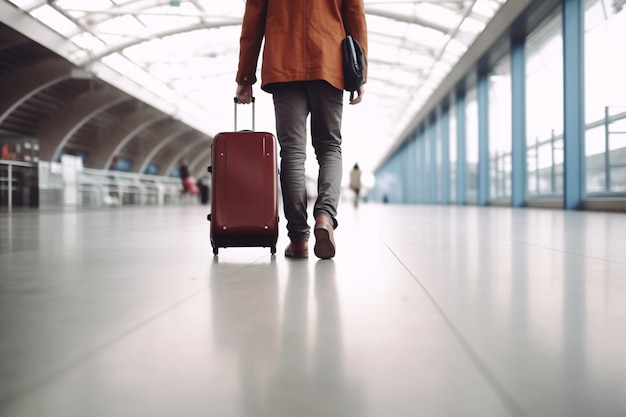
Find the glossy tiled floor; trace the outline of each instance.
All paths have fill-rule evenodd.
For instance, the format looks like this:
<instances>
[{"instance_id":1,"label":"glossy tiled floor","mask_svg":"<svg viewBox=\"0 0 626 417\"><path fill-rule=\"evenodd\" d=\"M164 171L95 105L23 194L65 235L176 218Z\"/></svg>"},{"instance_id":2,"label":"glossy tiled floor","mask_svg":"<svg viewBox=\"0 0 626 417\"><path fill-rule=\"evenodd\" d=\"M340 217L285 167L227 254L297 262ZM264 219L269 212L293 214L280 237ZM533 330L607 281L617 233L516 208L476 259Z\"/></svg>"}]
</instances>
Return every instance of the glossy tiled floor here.
<instances>
[{"instance_id":1,"label":"glossy tiled floor","mask_svg":"<svg viewBox=\"0 0 626 417\"><path fill-rule=\"evenodd\" d=\"M274 259L267 249L226 249L214 260L210 249L205 207L136 208L0 213L0 416L5 417L173 417L295 417L308 416L375 417L626 416L626 214L440 206L402 206L362 205L355 211L347 202L341 209L337 257L331 261L285 259L282 254L286 241L283 233Z\"/></svg>"}]
</instances>

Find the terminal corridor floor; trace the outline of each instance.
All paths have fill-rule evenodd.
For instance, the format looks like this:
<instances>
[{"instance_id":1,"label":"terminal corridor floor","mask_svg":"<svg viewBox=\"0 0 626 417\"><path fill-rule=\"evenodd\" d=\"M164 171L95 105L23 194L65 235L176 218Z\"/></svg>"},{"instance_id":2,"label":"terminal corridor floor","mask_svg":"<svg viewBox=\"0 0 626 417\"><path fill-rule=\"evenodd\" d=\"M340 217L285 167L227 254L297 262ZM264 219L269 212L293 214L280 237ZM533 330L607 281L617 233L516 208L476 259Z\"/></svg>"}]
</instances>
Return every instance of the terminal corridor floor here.
<instances>
[{"instance_id":1,"label":"terminal corridor floor","mask_svg":"<svg viewBox=\"0 0 626 417\"><path fill-rule=\"evenodd\" d=\"M212 257L206 206L137 207L0 212L0 416L5 417L335 417L539 417L626 417L626 214L445 206L402 206L363 204L355 210L347 201L340 208L336 256L333 260L285 259L286 233L282 228L276 257L264 248L229 248Z\"/></svg>"}]
</instances>

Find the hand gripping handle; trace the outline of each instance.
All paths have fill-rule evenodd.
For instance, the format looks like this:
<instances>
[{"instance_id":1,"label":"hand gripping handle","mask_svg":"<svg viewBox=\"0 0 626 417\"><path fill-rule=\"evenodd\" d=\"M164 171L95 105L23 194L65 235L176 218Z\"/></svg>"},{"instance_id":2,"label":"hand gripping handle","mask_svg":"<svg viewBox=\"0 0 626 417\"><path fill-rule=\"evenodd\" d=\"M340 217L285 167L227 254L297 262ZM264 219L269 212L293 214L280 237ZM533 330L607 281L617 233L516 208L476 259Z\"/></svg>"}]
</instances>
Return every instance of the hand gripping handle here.
<instances>
[{"instance_id":1,"label":"hand gripping handle","mask_svg":"<svg viewBox=\"0 0 626 417\"><path fill-rule=\"evenodd\" d=\"M255 128L255 96L251 97L252 107L252 129L254 132ZM235 105L234 112L234 130L237 131L237 105L239 101L236 96L235 98L234 96L234 107Z\"/></svg>"}]
</instances>

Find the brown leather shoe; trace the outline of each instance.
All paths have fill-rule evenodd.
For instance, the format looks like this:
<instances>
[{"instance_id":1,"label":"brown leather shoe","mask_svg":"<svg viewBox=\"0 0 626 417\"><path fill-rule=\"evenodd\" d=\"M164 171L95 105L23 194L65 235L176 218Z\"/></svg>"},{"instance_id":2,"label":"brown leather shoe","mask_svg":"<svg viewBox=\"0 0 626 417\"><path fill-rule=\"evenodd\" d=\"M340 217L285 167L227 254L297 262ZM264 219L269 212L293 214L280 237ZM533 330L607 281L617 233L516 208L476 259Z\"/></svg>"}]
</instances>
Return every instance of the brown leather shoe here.
<instances>
[{"instance_id":1,"label":"brown leather shoe","mask_svg":"<svg viewBox=\"0 0 626 417\"><path fill-rule=\"evenodd\" d=\"M314 252L316 256L322 259L329 259L335 257L335 252L334 229L332 221L327 215L319 215L316 219L314 230L316 241L314 248Z\"/></svg>"},{"instance_id":2,"label":"brown leather shoe","mask_svg":"<svg viewBox=\"0 0 626 417\"><path fill-rule=\"evenodd\" d=\"M292 241L285 250L285 256L291 258L308 258L308 241Z\"/></svg>"}]
</instances>

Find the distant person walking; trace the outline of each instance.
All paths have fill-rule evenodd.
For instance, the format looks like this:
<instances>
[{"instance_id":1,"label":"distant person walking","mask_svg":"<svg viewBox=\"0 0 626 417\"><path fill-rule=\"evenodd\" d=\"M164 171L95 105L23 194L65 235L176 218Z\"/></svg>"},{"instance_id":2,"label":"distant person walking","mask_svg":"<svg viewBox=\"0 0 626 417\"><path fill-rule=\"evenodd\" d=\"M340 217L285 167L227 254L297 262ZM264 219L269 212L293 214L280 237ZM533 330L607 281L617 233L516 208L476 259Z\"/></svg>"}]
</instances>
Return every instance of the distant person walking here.
<instances>
[{"instance_id":1,"label":"distant person walking","mask_svg":"<svg viewBox=\"0 0 626 417\"><path fill-rule=\"evenodd\" d=\"M362 184L361 180L362 172L358 164L359 163L355 163L350 173L350 177L349 188L354 191L355 195L354 206L357 207L359 203Z\"/></svg>"},{"instance_id":2,"label":"distant person walking","mask_svg":"<svg viewBox=\"0 0 626 417\"><path fill-rule=\"evenodd\" d=\"M199 191L198 187L195 183L194 179L190 176L189 169L187 161L183 161L179 169L179 173L183 187L182 192L184 193L188 193L191 195L197 195Z\"/></svg>"}]
</instances>

